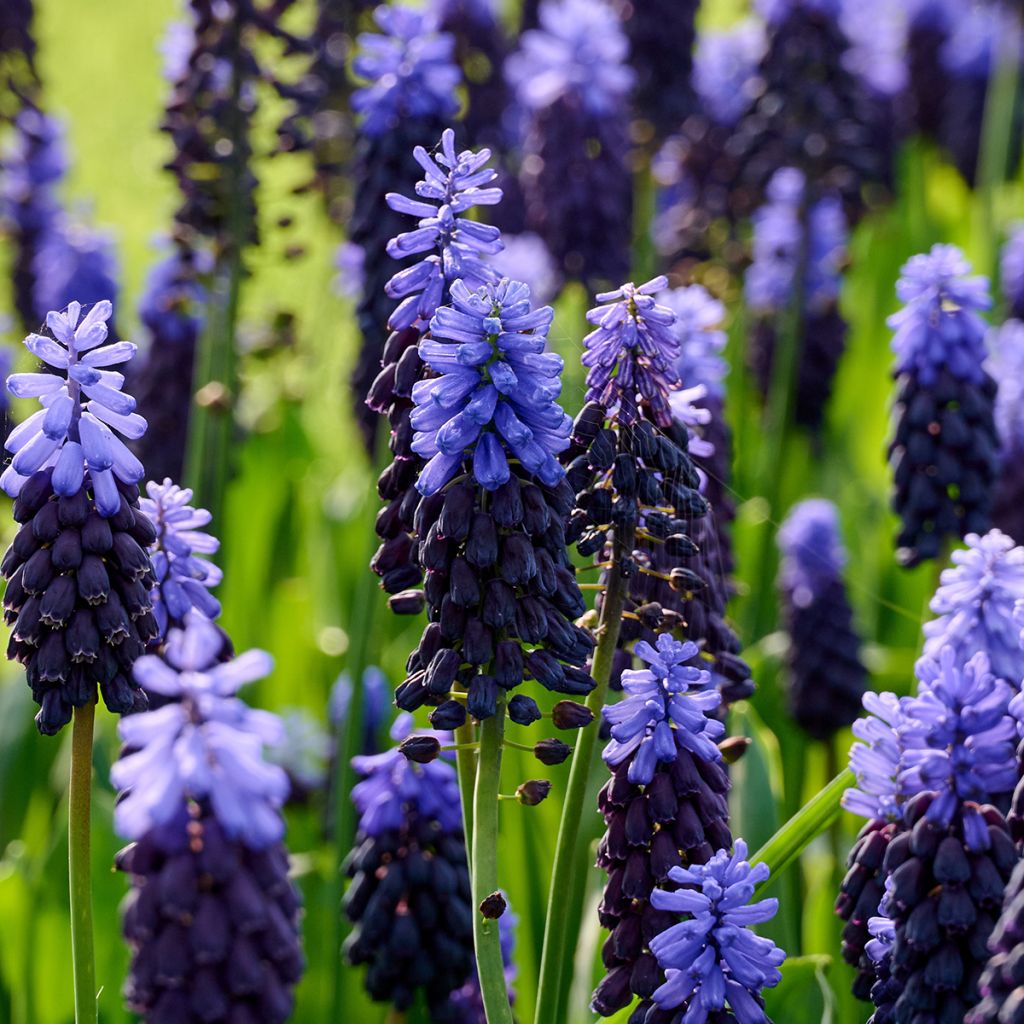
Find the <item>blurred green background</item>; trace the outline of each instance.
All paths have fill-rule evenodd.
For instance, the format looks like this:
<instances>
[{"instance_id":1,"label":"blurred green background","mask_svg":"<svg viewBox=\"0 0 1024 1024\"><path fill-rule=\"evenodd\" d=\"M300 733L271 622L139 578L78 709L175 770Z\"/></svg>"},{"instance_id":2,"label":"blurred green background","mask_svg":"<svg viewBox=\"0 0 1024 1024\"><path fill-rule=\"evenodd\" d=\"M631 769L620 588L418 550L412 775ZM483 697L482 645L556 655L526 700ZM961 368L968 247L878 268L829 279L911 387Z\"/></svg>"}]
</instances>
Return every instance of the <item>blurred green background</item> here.
<instances>
[{"instance_id":1,"label":"blurred green background","mask_svg":"<svg viewBox=\"0 0 1024 1024\"><path fill-rule=\"evenodd\" d=\"M276 671L246 694L249 701L275 710L303 707L320 718L357 631L368 638L368 657L397 682L421 623L392 616L365 565L373 548L374 478L352 425L346 379L356 343L351 305L332 288L334 250L340 240L314 194L292 194L310 173L301 156L259 162L262 246L248 256L251 277L244 287L242 424L246 427L223 521L212 528L222 539L224 624L240 650L259 645L274 654ZM899 199L864 222L854 236L842 307L852 329L825 432L815 445L797 433L774 439L781 457L765 465L762 411L743 369L744 317L735 293L730 295L730 419L735 432L738 589L734 610L760 690L750 705L735 708L732 727L755 741L734 772L734 829L754 850L845 761L846 737L833 750L804 740L787 718L780 662L786 641L776 630L774 531L789 505L803 496L824 495L838 502L851 557L847 576L875 688L908 692L935 568L895 569L885 452L891 386L886 315L895 309L893 287L902 260L942 239L962 244L978 270L991 272L995 257L993 230L1024 212L1020 185L1008 185L995 196L971 196L953 170L915 143L901 155ZM135 306L159 236L170 222L175 196L170 177L160 169L170 150L157 128L165 95L157 44L179 6L172 0L38 0L38 32L46 106L67 120L72 166L65 198L117 238L122 288L118 321L129 338L138 330ZM0 663L0 1024L64 1024L71 1020L71 983L66 886L66 786L69 738L40 739L32 723L33 707L19 667ZM859 823L844 817L773 888L784 904L770 930L791 954L783 985L768 999L776 1022L864 1021L869 1010L848 997L849 973L838 959L838 924L831 911L838 870ZM340 968L334 948L333 850L323 839L324 807L317 801L289 813L289 841L306 901L305 933L309 970L299 992L296 1022L326 1022L334 975L341 969L346 1023L378 1024L387 1014L366 1001L358 972ZM546 770L556 785L550 800L533 809L502 803L500 874L519 919L517 1003L523 1020L531 1020L551 857L567 767ZM97 949L103 1024L126 1022L119 992L127 961L117 918L126 880L110 870L119 843L110 828L113 797L106 776L117 745L112 716L101 713L96 757L95 852ZM560 298L551 339L568 363L565 405L574 413L582 400L578 359L588 297L571 288ZM569 1024L593 1021L586 1008L603 937L593 913L603 876L591 869ZM541 770L529 755L509 750L503 774L505 793ZM295 332L269 346L267 327L284 309L296 314ZM740 4L705 2L703 18L727 22ZM585 823L594 842L602 825L595 809ZM272 118L264 108L255 130L268 133ZM306 249L301 258L284 258L296 240Z\"/></svg>"}]
</instances>

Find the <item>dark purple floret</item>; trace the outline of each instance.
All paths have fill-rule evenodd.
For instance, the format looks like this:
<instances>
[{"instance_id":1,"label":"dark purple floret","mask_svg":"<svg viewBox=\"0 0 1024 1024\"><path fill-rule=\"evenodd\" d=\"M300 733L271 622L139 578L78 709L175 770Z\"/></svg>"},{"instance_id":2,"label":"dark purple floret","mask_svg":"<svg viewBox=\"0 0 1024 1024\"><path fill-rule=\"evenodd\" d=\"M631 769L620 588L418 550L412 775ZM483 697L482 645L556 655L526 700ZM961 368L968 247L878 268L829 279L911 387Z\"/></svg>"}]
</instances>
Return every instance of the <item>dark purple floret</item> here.
<instances>
[{"instance_id":1,"label":"dark purple floret","mask_svg":"<svg viewBox=\"0 0 1024 1024\"><path fill-rule=\"evenodd\" d=\"M7 656L24 664L34 699L40 706L36 724L44 734L57 733L71 718L72 710L97 699L97 687L109 709L120 714L146 705L144 697L131 675L132 664L158 632L149 590L155 579L147 550L156 531L138 503L142 467L113 430L138 438L146 422L134 412L134 400L120 390L124 376L107 367L129 361L136 347L125 341L104 345L112 306L105 301L83 316L76 302L64 313L49 313L46 334L29 335L25 345L51 368L53 372L13 374L7 388L19 397L39 397L44 407L12 431L5 445L14 455L0 482L14 500L13 515L20 528L0 567L8 582L4 600L4 620L13 627Z\"/></svg>"},{"instance_id":2,"label":"dark purple floret","mask_svg":"<svg viewBox=\"0 0 1024 1024\"><path fill-rule=\"evenodd\" d=\"M425 997L432 1024L456 1024L460 1019L450 1001L451 992L460 989L471 974L473 914L458 789L454 768L442 758L423 765L408 761L396 748L375 756L354 758L353 764L362 779L353 789L353 799L360 814L356 843L345 865L350 880L343 909L355 927L345 946L346 957L355 965L368 965L364 984L371 997L405 1011L420 991ZM411 727L411 716L401 716L391 733L395 740L407 735Z\"/></svg>"},{"instance_id":3,"label":"dark purple floret","mask_svg":"<svg viewBox=\"0 0 1024 1024\"><path fill-rule=\"evenodd\" d=\"M902 520L896 557L907 567L938 556L946 541L972 533L984 533L989 527L993 487L998 467L998 447L994 419L995 383L984 368L986 326L979 313L990 306L987 281L980 277L965 277L970 268L956 247L936 244L928 254L914 256L904 267L896 290L905 307L888 319L895 332L892 345L896 357L897 397L894 411L895 429L889 452L894 475L893 507Z\"/></svg>"},{"instance_id":4,"label":"dark purple floret","mask_svg":"<svg viewBox=\"0 0 1024 1024\"><path fill-rule=\"evenodd\" d=\"M981 1000L965 1019L967 1024L1017 1024L1024 1019L1024 977L1022 973L1022 956L1024 952L1024 861L1015 866L1006 886L1001 912L989 941L991 955L979 982Z\"/></svg>"},{"instance_id":5,"label":"dark purple floret","mask_svg":"<svg viewBox=\"0 0 1024 1024\"><path fill-rule=\"evenodd\" d=\"M838 511L832 502L820 499L804 501L793 507L779 531L778 538L782 559L779 582L790 643L788 655L790 709L798 724L816 739L826 739L858 718L868 675L860 657L860 638L854 628L852 613L842 573L847 558L839 532Z\"/></svg>"}]
</instances>

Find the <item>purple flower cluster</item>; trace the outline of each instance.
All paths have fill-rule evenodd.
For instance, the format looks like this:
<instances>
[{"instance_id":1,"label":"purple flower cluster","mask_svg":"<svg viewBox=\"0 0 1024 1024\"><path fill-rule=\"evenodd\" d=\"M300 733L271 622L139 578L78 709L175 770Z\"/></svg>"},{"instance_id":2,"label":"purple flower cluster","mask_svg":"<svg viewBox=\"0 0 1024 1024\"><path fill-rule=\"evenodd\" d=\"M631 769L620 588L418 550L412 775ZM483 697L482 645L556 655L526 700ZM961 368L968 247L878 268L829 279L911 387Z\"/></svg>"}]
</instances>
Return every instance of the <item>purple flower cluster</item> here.
<instances>
[{"instance_id":1,"label":"purple flower cluster","mask_svg":"<svg viewBox=\"0 0 1024 1024\"><path fill-rule=\"evenodd\" d=\"M666 982L653 993L653 1002L662 1010L686 1010L679 1019L699 1024L714 1020L728 1008L739 1024L759 1024L766 1019L760 991L776 986L783 979L778 969L787 955L769 939L755 935L749 926L769 921L777 912L778 900L773 898L750 903L756 886L770 876L767 864L750 865L746 860L747 848L743 840L737 840L733 852L721 849L706 864L672 868L668 878L681 888L672 890L656 889L650 899L658 910L685 915L685 919L651 938L651 949L666 972Z\"/></svg>"},{"instance_id":2,"label":"purple flower cluster","mask_svg":"<svg viewBox=\"0 0 1024 1024\"><path fill-rule=\"evenodd\" d=\"M1016 225L1003 246L1000 258L1000 280L1002 295L1013 317L1019 319L1024 318L1024 225Z\"/></svg>"},{"instance_id":3,"label":"purple flower cluster","mask_svg":"<svg viewBox=\"0 0 1024 1024\"><path fill-rule=\"evenodd\" d=\"M1024 322L1012 318L990 334L990 352L985 368L998 385L994 414L999 446L999 472L992 513L993 525L1008 534L1018 543L1024 542L1024 474L1021 470L1024 457Z\"/></svg>"},{"instance_id":4,"label":"purple flower cluster","mask_svg":"<svg viewBox=\"0 0 1024 1024\"><path fill-rule=\"evenodd\" d=\"M757 19L747 19L726 30L700 33L698 40L693 67L693 83L705 111L714 121L724 125L734 125L752 102L758 67L766 48L764 26Z\"/></svg>"},{"instance_id":5,"label":"purple flower cluster","mask_svg":"<svg viewBox=\"0 0 1024 1024\"><path fill-rule=\"evenodd\" d=\"M426 497L437 492L459 472L471 454L473 477L490 492L510 480L509 455L550 488L565 476L556 456L568 446L571 421L556 401L561 390L562 358L545 350L546 334L554 313L549 306L532 310L527 286L506 280L472 291L461 280L452 285L451 305L438 309L431 322L430 336L419 343L420 358L440 377L419 381L411 391L416 407L410 421L416 433L411 450L427 461L416 486Z\"/></svg>"}]
</instances>

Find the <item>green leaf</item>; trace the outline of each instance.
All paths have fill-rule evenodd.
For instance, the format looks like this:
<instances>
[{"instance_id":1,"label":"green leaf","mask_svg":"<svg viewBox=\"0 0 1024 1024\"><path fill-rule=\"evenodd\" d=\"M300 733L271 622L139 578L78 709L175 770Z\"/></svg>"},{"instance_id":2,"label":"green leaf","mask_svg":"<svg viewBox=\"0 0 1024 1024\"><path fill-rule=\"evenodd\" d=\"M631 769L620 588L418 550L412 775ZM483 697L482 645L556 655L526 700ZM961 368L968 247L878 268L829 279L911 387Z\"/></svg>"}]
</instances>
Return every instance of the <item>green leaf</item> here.
<instances>
[{"instance_id":1,"label":"green leaf","mask_svg":"<svg viewBox=\"0 0 1024 1024\"><path fill-rule=\"evenodd\" d=\"M823 955L811 955L789 959L781 966L782 980L776 988L763 991L766 1015L780 1024L835 1024L835 997L827 980L826 973L832 962L831 957Z\"/></svg>"}]
</instances>

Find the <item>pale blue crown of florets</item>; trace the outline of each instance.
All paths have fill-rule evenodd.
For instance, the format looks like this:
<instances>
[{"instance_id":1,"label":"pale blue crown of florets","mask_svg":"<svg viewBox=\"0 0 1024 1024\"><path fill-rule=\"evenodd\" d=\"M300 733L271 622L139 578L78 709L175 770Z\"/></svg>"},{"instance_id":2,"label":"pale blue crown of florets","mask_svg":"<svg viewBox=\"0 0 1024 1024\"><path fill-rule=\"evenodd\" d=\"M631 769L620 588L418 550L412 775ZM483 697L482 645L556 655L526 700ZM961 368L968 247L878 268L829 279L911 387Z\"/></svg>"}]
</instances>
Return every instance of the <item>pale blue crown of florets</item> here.
<instances>
[{"instance_id":1,"label":"pale blue crown of florets","mask_svg":"<svg viewBox=\"0 0 1024 1024\"><path fill-rule=\"evenodd\" d=\"M887 323L894 331L892 349L896 356L896 373L913 374L924 387L934 384L943 370L962 381L978 383L984 378L985 341L986 325L978 313L991 307L987 278L980 276L966 277L971 268L959 249L951 245L935 245L929 253L914 256L903 265L897 287L897 295L905 307L888 318Z\"/></svg>"},{"instance_id":2,"label":"pale blue crown of florets","mask_svg":"<svg viewBox=\"0 0 1024 1024\"><path fill-rule=\"evenodd\" d=\"M562 358L543 349L554 312L547 306L532 311L529 290L523 283L506 280L472 291L460 280L451 287L451 305L439 308L430 324L430 335L419 342L420 357L439 376L415 383L412 392L413 451L427 461L416 485L423 495L433 494L455 476L471 453L474 479L487 490L494 490L510 479L510 456L547 486L555 486L565 474L556 456L570 444L571 420L556 401L561 391Z\"/></svg>"},{"instance_id":3,"label":"pale blue crown of florets","mask_svg":"<svg viewBox=\"0 0 1024 1024\"><path fill-rule=\"evenodd\" d=\"M264 748L282 742L281 720L269 712L252 709L234 695L242 685L265 677L273 667L270 655L255 649L226 662L220 660L224 637L210 621L193 614L183 629L171 629L163 656L145 655L134 663L135 680L149 692L173 700L160 709L121 718L119 736L133 751L114 764L110 775L115 786L126 793L115 808L115 823L120 835L134 840L179 818L187 800L208 801L213 813L227 834L257 850L281 839L285 827L279 810L288 793L288 778L282 769L263 760Z\"/></svg>"},{"instance_id":4,"label":"pale blue crown of florets","mask_svg":"<svg viewBox=\"0 0 1024 1024\"><path fill-rule=\"evenodd\" d=\"M778 533L778 543L782 557L780 580L792 603L798 607L806 607L822 594L841 574L847 558L840 534L838 511L834 503L825 499L808 499L792 507Z\"/></svg>"},{"instance_id":5,"label":"pale blue crown of florets","mask_svg":"<svg viewBox=\"0 0 1024 1024\"><path fill-rule=\"evenodd\" d=\"M634 81L634 72L626 62L629 51L629 43L617 14L605 0L549 0L540 6L540 28L526 31L521 38L521 49L506 60L506 77L515 90L518 103L530 110L543 110L562 97L578 105L592 115L606 115L619 111Z\"/></svg>"},{"instance_id":6,"label":"pale blue crown of florets","mask_svg":"<svg viewBox=\"0 0 1024 1024\"><path fill-rule=\"evenodd\" d=\"M118 513L121 501L114 477L127 484L135 484L145 475L142 465L112 430L132 439L140 439L148 424L135 410L135 399L122 392L125 376L106 367L126 363L136 354L136 345L123 341L105 345L112 305L106 301L97 303L82 317L80 304L72 302L64 313L50 312L45 319L52 336L31 334L24 340L27 349L57 372L15 373L6 380L9 392L19 398L38 398L43 407L10 432L5 447L15 455L0 479L4 492L15 498L28 477L41 469L53 467L52 482L56 494L70 497L82 488L87 467L98 511L107 518Z\"/></svg>"},{"instance_id":7,"label":"pale blue crown of florets","mask_svg":"<svg viewBox=\"0 0 1024 1024\"><path fill-rule=\"evenodd\" d=\"M602 710L612 737L603 752L604 761L615 766L632 756L627 778L635 784L647 784L652 780L657 764L674 762L680 747L707 761L718 761L721 756L716 744L724 732L724 724L708 716L721 704L721 695L712 685L710 673L691 664L700 654L695 643L677 641L668 634L659 634L654 647L644 640L636 644L634 653L649 667L622 672L622 683L625 699Z\"/></svg>"},{"instance_id":8,"label":"pale blue crown of florets","mask_svg":"<svg viewBox=\"0 0 1024 1024\"><path fill-rule=\"evenodd\" d=\"M988 835L984 820L973 804L986 802L996 796L1011 792L1017 780L1015 756L1016 726L1007 709L1015 690L991 674L986 655L981 652L962 665L953 647L943 647L938 658L921 658L915 669L920 682L919 693L906 704L900 730L904 751L899 783L901 791L908 796L927 791L935 793L926 816L946 828L958 809L962 809L966 843L973 849L987 848Z\"/></svg>"},{"instance_id":9,"label":"pale blue crown of florets","mask_svg":"<svg viewBox=\"0 0 1024 1024\"><path fill-rule=\"evenodd\" d=\"M666 427L671 421L669 394L682 386L677 367L680 351L680 342L674 330L676 316L672 309L657 302L654 296L666 289L667 277L660 276L638 286L630 282L613 291L597 294L596 299L601 304L587 312L587 320L596 326L584 339L583 365L587 367L587 400L599 402L607 407L615 406L623 396L632 401L638 393L650 404L656 423Z\"/></svg>"},{"instance_id":10,"label":"pale blue crown of florets","mask_svg":"<svg viewBox=\"0 0 1024 1024\"><path fill-rule=\"evenodd\" d=\"M454 767L442 758L422 765L407 759L396 747L381 754L353 757L352 766L363 779L352 788L352 799L360 815L359 829L367 835L376 836L401 829L413 813L424 819L435 822L442 836L454 834L462 830L461 804ZM413 734L412 716L406 713L399 716L391 730L391 737L397 742ZM449 734L418 730L415 735L433 735L443 742L449 742Z\"/></svg>"},{"instance_id":11,"label":"pale blue crown of florets","mask_svg":"<svg viewBox=\"0 0 1024 1024\"><path fill-rule=\"evenodd\" d=\"M787 955L769 939L755 935L749 927L770 920L778 910L778 900L773 898L750 903L757 885L769 878L769 867L762 863L752 867L747 861L747 847L743 840L736 840L733 854L721 849L705 864L671 868L668 879L683 888L673 891L654 889L650 900L655 909L687 915L687 919L673 925L651 939L649 947L666 973L666 981L653 993L653 1000L662 1011L688 1006L684 1019L688 1024L703 1024L710 1019L717 1020L727 1006L740 1024L762 1024L767 1018L757 997L764 988L775 987L781 980L780 967Z\"/></svg>"},{"instance_id":12,"label":"pale blue crown of florets","mask_svg":"<svg viewBox=\"0 0 1024 1024\"><path fill-rule=\"evenodd\" d=\"M994 330L990 336L990 354L985 365L989 374L998 384L994 415L1002 457L1018 458L1024 446L1024 321L1013 319Z\"/></svg>"},{"instance_id":13,"label":"pale blue crown of florets","mask_svg":"<svg viewBox=\"0 0 1024 1024\"><path fill-rule=\"evenodd\" d=\"M723 356L726 343L726 332L720 328L725 318L725 306L698 283L687 286L665 290L655 296L657 303L673 312L675 316L673 331L679 343L679 354L676 364L677 373L685 388L702 385L710 397L721 400L724 396L724 380L728 372L728 365Z\"/></svg>"},{"instance_id":14,"label":"pale blue crown of florets","mask_svg":"<svg viewBox=\"0 0 1024 1024\"><path fill-rule=\"evenodd\" d=\"M426 253L431 253L412 266L397 273L386 284L387 295L403 300L388 320L391 330L406 328L416 322L427 323L444 300L445 287L460 278L470 289L499 281L498 272L480 258L499 253L503 249L499 228L471 220L461 215L476 207L494 205L502 200L502 189L488 186L496 179L496 170L485 166L490 157L490 150L456 152L454 130L445 129L438 151L431 155L422 147L416 146L413 156L425 172L425 177L414 186L418 200L390 192L385 198L392 210L419 218L417 229L399 235L388 243L387 253L395 259Z\"/></svg>"},{"instance_id":15,"label":"pale blue crown of florets","mask_svg":"<svg viewBox=\"0 0 1024 1024\"><path fill-rule=\"evenodd\" d=\"M455 91L461 80L461 73L454 61L454 40L451 34L437 31L437 18L432 14L405 7L380 5L372 14L382 33L361 33L357 39L358 51L353 62L354 74L368 83L352 94L352 108L362 116L361 131L368 136L380 136L393 128L401 119L434 117L448 119L457 112L458 102Z\"/></svg>"},{"instance_id":16,"label":"pale blue crown of florets","mask_svg":"<svg viewBox=\"0 0 1024 1024\"><path fill-rule=\"evenodd\" d=\"M849 766L856 778L856 786L846 790L842 800L844 809L868 819L897 820L902 814L899 778L903 763L904 743L901 734L905 707L911 698L900 698L890 692L876 693L868 691L862 698L864 708L869 714L853 723L852 730L858 741L852 745L849 756Z\"/></svg>"},{"instance_id":17,"label":"pale blue crown of florets","mask_svg":"<svg viewBox=\"0 0 1024 1024\"><path fill-rule=\"evenodd\" d=\"M935 658L946 644L953 647L961 663L980 651L987 654L993 674L1017 687L1024 678L1024 655L1019 642L1019 632L1014 619L1015 603L1024 598L1024 548L1015 545L1012 539L994 528L984 535L970 534L964 539L968 547L952 553L953 566L942 571L939 587L928 607L940 617L923 625L925 639L924 654Z\"/></svg>"},{"instance_id":18,"label":"pale blue crown of florets","mask_svg":"<svg viewBox=\"0 0 1024 1024\"><path fill-rule=\"evenodd\" d=\"M148 482L146 488L147 496L140 499L140 506L155 526L158 535L150 550L157 582L152 590L153 612L162 636L166 636L169 624L182 622L193 608L208 619L215 619L220 615L221 605L209 590L221 583L222 571L204 556L214 554L219 548L219 540L205 531L212 518L208 510L191 507L192 489L183 489L166 478L162 484Z\"/></svg>"},{"instance_id":19,"label":"pale blue crown of florets","mask_svg":"<svg viewBox=\"0 0 1024 1024\"><path fill-rule=\"evenodd\" d=\"M763 25L758 19L748 18L728 30L701 33L695 50L693 68L693 84L709 116L720 124L731 125L735 123L754 99L754 89L758 68L766 48L766 38Z\"/></svg>"},{"instance_id":20,"label":"pale blue crown of florets","mask_svg":"<svg viewBox=\"0 0 1024 1024\"><path fill-rule=\"evenodd\" d=\"M805 232L801 217L801 208L805 198L806 178L800 170L791 167L778 170L767 185L767 202L753 214L752 262L744 277L744 292L751 309L761 315L775 315L786 309L793 295L800 265L804 264L802 301L806 311L815 312L826 308L838 298L848 236L847 226L841 203L836 197L826 196L814 203L807 212L806 235L806 253L804 244Z\"/></svg>"}]
</instances>

